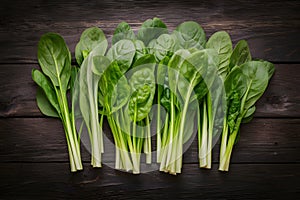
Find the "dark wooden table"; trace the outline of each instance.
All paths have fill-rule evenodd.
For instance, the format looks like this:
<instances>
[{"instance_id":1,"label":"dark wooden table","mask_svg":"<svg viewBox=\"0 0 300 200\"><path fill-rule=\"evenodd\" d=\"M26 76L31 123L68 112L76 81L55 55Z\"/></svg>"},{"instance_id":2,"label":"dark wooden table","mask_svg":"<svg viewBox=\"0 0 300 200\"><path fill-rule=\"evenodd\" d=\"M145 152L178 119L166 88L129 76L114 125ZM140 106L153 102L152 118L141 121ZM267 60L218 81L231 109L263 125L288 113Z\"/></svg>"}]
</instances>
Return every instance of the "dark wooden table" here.
<instances>
[{"instance_id":1,"label":"dark wooden table","mask_svg":"<svg viewBox=\"0 0 300 200\"><path fill-rule=\"evenodd\" d=\"M238 1L234 0L226 2L221 0L191 2L149 1L130 1L112 2L104 0L97 3L79 0L69 3L53 0L48 2L40 0L20 1L1 1L0 12L0 158L0 199L125 199L175 198L228 199L273 198L289 199L300 195L300 74L300 1ZM136 31L143 21L154 16L162 18L171 30L183 21L194 20L201 24L209 37L215 31L224 30L229 32L235 44L240 39L248 40L253 57L269 60L275 64L276 71L266 92L258 103L254 121L243 126L240 142L235 146L229 173L218 172L218 146L214 149L212 170L202 170L198 168L197 149L196 141L184 156L183 174L174 176L158 172L136 175L120 172L105 166L101 169L92 169L89 163L89 153L83 151L84 171L77 173L70 173L66 143L62 126L59 120L44 117L38 110L35 100L36 86L31 79L31 69L38 67L36 55L38 38L43 34L50 31L59 33L64 37L72 52L82 31L87 27L96 26L102 28L106 35L111 35L118 22L128 21Z\"/></svg>"}]
</instances>

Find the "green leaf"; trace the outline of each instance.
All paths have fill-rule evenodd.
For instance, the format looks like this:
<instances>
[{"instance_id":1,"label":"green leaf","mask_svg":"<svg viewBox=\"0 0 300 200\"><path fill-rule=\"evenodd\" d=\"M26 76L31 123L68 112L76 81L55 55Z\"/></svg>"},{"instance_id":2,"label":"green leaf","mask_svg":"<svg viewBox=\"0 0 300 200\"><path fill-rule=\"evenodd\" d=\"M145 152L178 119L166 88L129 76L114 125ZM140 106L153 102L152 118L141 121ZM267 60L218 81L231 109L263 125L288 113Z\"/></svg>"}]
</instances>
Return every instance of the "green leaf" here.
<instances>
[{"instance_id":1,"label":"green leaf","mask_svg":"<svg viewBox=\"0 0 300 200\"><path fill-rule=\"evenodd\" d=\"M130 87L125 76L121 76L116 85L114 86L112 94L111 103L111 111L112 113L117 111L120 109L127 103L130 96Z\"/></svg>"},{"instance_id":2,"label":"green leaf","mask_svg":"<svg viewBox=\"0 0 300 200\"><path fill-rule=\"evenodd\" d=\"M206 51L202 50L198 50L185 59L180 68L180 75L178 81L178 89L181 96L184 101L191 96L187 96L187 92L191 90L191 89L194 90L195 86L199 84L202 81L206 74L208 65L208 55ZM197 99L195 98L191 97L193 98L191 99Z\"/></svg>"},{"instance_id":3,"label":"green leaf","mask_svg":"<svg viewBox=\"0 0 300 200\"><path fill-rule=\"evenodd\" d=\"M195 94L191 99L191 101L197 99L199 103L202 102L203 97L205 96L210 89L213 83L214 83L215 77L216 79L218 75L217 72L217 68L219 61L218 55L216 51L213 49L203 49L205 50L200 50L207 55L207 61L206 72L202 74L201 75L202 79L197 84L194 89L195 93Z\"/></svg>"},{"instance_id":4,"label":"green leaf","mask_svg":"<svg viewBox=\"0 0 300 200\"><path fill-rule=\"evenodd\" d=\"M209 39L206 45L206 48L216 50L219 60L218 69L219 73L223 79L224 80L229 71L229 59L232 53L232 43L230 37L228 33L224 31L221 31L214 33Z\"/></svg>"},{"instance_id":5,"label":"green leaf","mask_svg":"<svg viewBox=\"0 0 300 200\"><path fill-rule=\"evenodd\" d=\"M110 64L110 60L107 57L103 56L94 56L93 59L92 72L97 75L99 76L103 76L102 75L106 69L109 65Z\"/></svg>"},{"instance_id":6,"label":"green leaf","mask_svg":"<svg viewBox=\"0 0 300 200\"><path fill-rule=\"evenodd\" d=\"M164 87L165 83L166 85L168 81L167 66L169 62L170 59L167 55L165 58L161 60L157 66L156 81L157 81L158 87Z\"/></svg>"},{"instance_id":7,"label":"green leaf","mask_svg":"<svg viewBox=\"0 0 300 200\"><path fill-rule=\"evenodd\" d=\"M79 73L79 107L81 112L82 118L83 116L84 121L89 133L90 133L91 129L90 123L91 119L91 110L93 107L93 105L91 109L90 101L91 100L93 99L93 95L91 94L90 93L90 88L88 82L90 77L88 77L88 61L85 59L82 64Z\"/></svg>"},{"instance_id":8,"label":"green leaf","mask_svg":"<svg viewBox=\"0 0 300 200\"><path fill-rule=\"evenodd\" d=\"M91 51L94 51L94 55L104 55L107 49L108 43L106 39L105 35L101 29L97 27L93 27L86 29L82 34L79 42L76 46L75 51L75 55L77 63L78 63L80 67L83 61L88 55Z\"/></svg>"},{"instance_id":9,"label":"green leaf","mask_svg":"<svg viewBox=\"0 0 300 200\"><path fill-rule=\"evenodd\" d=\"M158 39L154 39L150 41L147 47L147 52L150 54L155 54L155 50L156 40Z\"/></svg>"},{"instance_id":10,"label":"green leaf","mask_svg":"<svg viewBox=\"0 0 300 200\"><path fill-rule=\"evenodd\" d=\"M234 49L230 58L229 70L236 66L239 66L246 62L251 61L251 56L248 44L247 43L245 40L240 40L236 45Z\"/></svg>"},{"instance_id":11,"label":"green leaf","mask_svg":"<svg viewBox=\"0 0 300 200\"><path fill-rule=\"evenodd\" d=\"M115 61L110 64L104 72L100 79L99 84L101 95L103 98L103 103L108 112L109 113L117 111L120 108L124 105L124 101L128 101L128 99L130 95L130 89L128 85L127 81L120 69L117 63L117 61Z\"/></svg>"},{"instance_id":12,"label":"green leaf","mask_svg":"<svg viewBox=\"0 0 300 200\"><path fill-rule=\"evenodd\" d=\"M135 71L131 77L130 78L129 83L132 89L135 90L139 89L139 88L144 86L145 85L150 85L152 89L155 88L155 83L154 70L155 69L151 68L151 64L150 67L143 67L145 66L139 68L139 70Z\"/></svg>"},{"instance_id":13,"label":"green leaf","mask_svg":"<svg viewBox=\"0 0 300 200\"><path fill-rule=\"evenodd\" d=\"M136 38L134 33L129 24L125 22L121 22L121 24L120 22L114 32L114 34L112 38L112 44L114 44L123 39L135 40Z\"/></svg>"},{"instance_id":14,"label":"green leaf","mask_svg":"<svg viewBox=\"0 0 300 200\"><path fill-rule=\"evenodd\" d=\"M32 78L36 83L37 85L43 89L45 95L50 103L56 111L57 113L61 113L59 104L57 98L56 93L55 93L53 88L50 82L46 76L43 73L36 69L33 69L32 72Z\"/></svg>"},{"instance_id":15,"label":"green leaf","mask_svg":"<svg viewBox=\"0 0 300 200\"><path fill-rule=\"evenodd\" d=\"M169 86L172 92L176 94L177 96L177 91L178 81L180 74L180 68L182 65L182 64L191 54L188 50L184 49L180 49L175 52L171 58L168 64L169 69L168 70Z\"/></svg>"},{"instance_id":16,"label":"green leaf","mask_svg":"<svg viewBox=\"0 0 300 200\"><path fill-rule=\"evenodd\" d=\"M162 60L163 58L167 56L171 57L176 50L177 50L175 38L171 35L167 34L161 34L155 41L154 48L154 52L155 56L158 61Z\"/></svg>"},{"instance_id":17,"label":"green leaf","mask_svg":"<svg viewBox=\"0 0 300 200\"><path fill-rule=\"evenodd\" d=\"M151 68L153 71L156 63L156 61L154 56L150 54L145 54L147 55L144 55L135 62L134 63L132 66L133 70L138 67L149 68Z\"/></svg>"},{"instance_id":18,"label":"green leaf","mask_svg":"<svg viewBox=\"0 0 300 200\"><path fill-rule=\"evenodd\" d=\"M134 62L140 58L147 54L147 49L144 44L141 40L134 40L135 50L136 48L136 53L134 58Z\"/></svg>"},{"instance_id":19,"label":"green leaf","mask_svg":"<svg viewBox=\"0 0 300 200\"><path fill-rule=\"evenodd\" d=\"M131 67L136 51L134 43L130 40L124 39L119 41L110 48L106 55L113 63L113 61L117 61L117 63L122 73L124 73Z\"/></svg>"},{"instance_id":20,"label":"green leaf","mask_svg":"<svg viewBox=\"0 0 300 200\"><path fill-rule=\"evenodd\" d=\"M206 36L204 31L201 26L197 23L192 21L186 21L188 22L184 22L177 27L173 32L172 34L174 35L177 41L177 42L181 48L188 49L194 47L198 49L203 49L204 45L205 47L206 40Z\"/></svg>"},{"instance_id":21,"label":"green leaf","mask_svg":"<svg viewBox=\"0 0 300 200\"><path fill-rule=\"evenodd\" d=\"M258 99L262 96L267 87L269 78L268 67L266 67L267 63L262 62L258 61L250 61L240 66L240 68L243 74L247 76L250 81L248 85L248 91L246 100L244 109L245 108L246 110L253 106Z\"/></svg>"},{"instance_id":22,"label":"green leaf","mask_svg":"<svg viewBox=\"0 0 300 200\"><path fill-rule=\"evenodd\" d=\"M152 54L151 56L146 59L141 60L140 63L143 63L139 66L141 67L136 67L137 70L133 73L129 80L129 84L131 88L132 93L129 102L129 108L128 106L130 116L133 121L136 114L136 121L140 121L146 117L151 110L152 105L153 103L155 92L155 79L154 75L155 65L155 59Z\"/></svg>"},{"instance_id":23,"label":"green leaf","mask_svg":"<svg viewBox=\"0 0 300 200\"><path fill-rule=\"evenodd\" d=\"M270 80L273 75L275 71L275 69L274 64L267 61L263 61L263 63L262 67L265 67L268 72L268 79Z\"/></svg>"},{"instance_id":24,"label":"green leaf","mask_svg":"<svg viewBox=\"0 0 300 200\"><path fill-rule=\"evenodd\" d=\"M251 106L253 107L249 108L243 118L242 123L249 123L251 121L256 110L256 107L255 106Z\"/></svg>"},{"instance_id":25,"label":"green leaf","mask_svg":"<svg viewBox=\"0 0 300 200\"><path fill-rule=\"evenodd\" d=\"M143 85L134 91L131 96L129 101L129 105L128 109L131 118L133 122L135 117L136 117L135 121L140 121L147 117L149 113L151 110L153 99L155 91L155 86L154 88L154 92L150 85Z\"/></svg>"},{"instance_id":26,"label":"green leaf","mask_svg":"<svg viewBox=\"0 0 300 200\"><path fill-rule=\"evenodd\" d=\"M240 68L235 68L234 70L230 72L226 79L224 83L226 95L227 109L228 107L227 114L227 122L229 126L231 133L234 129L235 125L237 119L242 111L241 109L242 99L247 90L249 79L246 75L245 76Z\"/></svg>"},{"instance_id":27,"label":"green leaf","mask_svg":"<svg viewBox=\"0 0 300 200\"><path fill-rule=\"evenodd\" d=\"M38 60L44 74L46 74L51 80L54 86L59 86L65 92L67 89L71 73L71 57L70 52L64 40L60 35L53 33L45 33L41 38L38 45Z\"/></svg>"},{"instance_id":28,"label":"green leaf","mask_svg":"<svg viewBox=\"0 0 300 200\"><path fill-rule=\"evenodd\" d=\"M39 87L37 90L36 96L37 102L38 107L43 114L47 116L52 117L59 118L59 116L56 110L51 104L47 98L43 90Z\"/></svg>"},{"instance_id":29,"label":"green leaf","mask_svg":"<svg viewBox=\"0 0 300 200\"><path fill-rule=\"evenodd\" d=\"M226 96L229 97L235 92L238 92L240 97L242 97L246 91L247 89L247 84L249 80L249 78L243 74L242 70L240 68L236 68L228 74L224 83L225 88Z\"/></svg>"},{"instance_id":30,"label":"green leaf","mask_svg":"<svg viewBox=\"0 0 300 200\"><path fill-rule=\"evenodd\" d=\"M143 41L146 46L148 46L149 42L154 39L158 38L161 34L168 33L167 26L158 18L154 17L153 19L149 19L144 22L138 32L137 37L139 40Z\"/></svg>"},{"instance_id":31,"label":"green leaf","mask_svg":"<svg viewBox=\"0 0 300 200\"><path fill-rule=\"evenodd\" d=\"M212 118L211 120L213 124L213 137L218 136L222 133L222 130L224 122L224 117L226 117L226 112L227 108L226 101L226 96L224 87L224 83L221 77L217 76L216 76L212 85L209 91L209 96L208 94L207 98L211 97L212 114Z\"/></svg>"}]
</instances>

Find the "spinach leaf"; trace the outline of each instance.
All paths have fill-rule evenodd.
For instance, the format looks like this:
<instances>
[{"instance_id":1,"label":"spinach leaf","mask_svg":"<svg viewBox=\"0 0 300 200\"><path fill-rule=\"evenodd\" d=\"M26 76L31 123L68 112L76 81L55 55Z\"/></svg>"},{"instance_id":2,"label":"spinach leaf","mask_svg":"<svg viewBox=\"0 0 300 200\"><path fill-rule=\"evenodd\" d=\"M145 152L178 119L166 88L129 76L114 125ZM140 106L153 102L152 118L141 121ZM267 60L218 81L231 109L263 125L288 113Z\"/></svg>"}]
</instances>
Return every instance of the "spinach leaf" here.
<instances>
[{"instance_id":1,"label":"spinach leaf","mask_svg":"<svg viewBox=\"0 0 300 200\"><path fill-rule=\"evenodd\" d=\"M273 66L267 62L259 61L249 61L237 67L234 67L231 72L226 79L225 84L225 88L227 97L228 107L227 114L227 118L225 119L222 138L220 155L220 163L219 170L228 171L231 154L233 146L238 140L240 131L239 130L241 122L249 122L254 114L255 110L255 102L259 99L266 89L270 78L274 71Z\"/></svg>"},{"instance_id":2,"label":"spinach leaf","mask_svg":"<svg viewBox=\"0 0 300 200\"><path fill-rule=\"evenodd\" d=\"M251 61L251 56L249 48L247 42L244 40L240 40L236 45L233 51L231 57L230 55L230 60L229 69L231 70L233 67L242 65L242 64L246 62Z\"/></svg>"},{"instance_id":3,"label":"spinach leaf","mask_svg":"<svg viewBox=\"0 0 300 200\"><path fill-rule=\"evenodd\" d=\"M102 131L99 123L99 119L98 96L98 85L101 73L105 70L109 63L108 59L103 56L105 54L108 44L105 36L101 29L96 27L92 27L84 31L81 36L80 40L76 47L77 57L78 64L81 64L79 74L79 99L79 105L82 116L89 134L91 136L90 140L91 144L91 155L92 153L91 163L93 167L101 167L101 155L104 151L103 144Z\"/></svg>"},{"instance_id":4,"label":"spinach leaf","mask_svg":"<svg viewBox=\"0 0 300 200\"><path fill-rule=\"evenodd\" d=\"M234 129L236 122L237 119L242 111L241 104L241 100L246 92L247 91L247 87L249 80L247 76L243 74L243 73L240 68L237 68L231 72L226 79L224 83L226 93L227 109L228 107L227 116L227 122L229 126L231 133Z\"/></svg>"},{"instance_id":5,"label":"spinach leaf","mask_svg":"<svg viewBox=\"0 0 300 200\"><path fill-rule=\"evenodd\" d=\"M76 46L75 50L75 54L76 60L79 66L81 65L83 61L88 55L91 51L94 51L94 55L104 55L106 51L108 44L105 35L102 30L96 27L92 27L87 29L81 34L80 40Z\"/></svg>"},{"instance_id":6,"label":"spinach leaf","mask_svg":"<svg viewBox=\"0 0 300 200\"><path fill-rule=\"evenodd\" d=\"M180 76L180 68L182 65L182 63L192 54L187 50L183 49L179 49L181 50L176 51L173 55L168 63L169 70L168 71L168 76L169 86L172 92L176 94L177 96L178 89L177 89L179 77Z\"/></svg>"},{"instance_id":7,"label":"spinach leaf","mask_svg":"<svg viewBox=\"0 0 300 200\"><path fill-rule=\"evenodd\" d=\"M257 107L253 106L252 107L248 109L244 116L242 120L242 123L249 123L253 118L253 116L256 110L256 108Z\"/></svg>"},{"instance_id":8,"label":"spinach leaf","mask_svg":"<svg viewBox=\"0 0 300 200\"><path fill-rule=\"evenodd\" d=\"M208 65L208 56L205 50L200 50L193 53L188 57L186 59L182 64L180 68L180 76L178 82L178 90L183 100L189 102L193 91L196 85L200 83L202 81L206 74Z\"/></svg>"},{"instance_id":9,"label":"spinach leaf","mask_svg":"<svg viewBox=\"0 0 300 200\"><path fill-rule=\"evenodd\" d=\"M161 34L168 33L167 26L158 18L154 17L153 19L149 19L144 22L138 32L137 37L139 40L143 41L146 46L148 46L149 42L154 39L158 38Z\"/></svg>"},{"instance_id":10,"label":"spinach leaf","mask_svg":"<svg viewBox=\"0 0 300 200\"><path fill-rule=\"evenodd\" d=\"M107 67L110 65L110 61L107 57L103 56L93 56L93 60L92 71L93 73L99 76L102 76Z\"/></svg>"},{"instance_id":11,"label":"spinach leaf","mask_svg":"<svg viewBox=\"0 0 300 200\"><path fill-rule=\"evenodd\" d=\"M150 111L153 103L155 91L155 78L154 74L155 66L155 59L153 55L146 55L138 60L137 62L139 66L136 66L137 70L133 73L129 80L129 84L133 93L132 94L129 101L129 114L134 121L134 116L136 116L136 121L140 121L146 117Z\"/></svg>"},{"instance_id":12,"label":"spinach leaf","mask_svg":"<svg viewBox=\"0 0 300 200\"><path fill-rule=\"evenodd\" d=\"M117 104L118 96L124 98L124 101L128 100L128 98L130 94L129 92L126 92L127 84L127 80L124 80L124 76L119 67L117 61L114 61L107 67L100 79L99 85L101 93L101 94L104 98L104 105L109 114L110 114L114 111L115 111L123 105L123 101L121 106ZM119 82L120 86L117 86ZM119 92L119 89L121 89L121 92ZM124 84L123 86L121 85Z\"/></svg>"},{"instance_id":13,"label":"spinach leaf","mask_svg":"<svg viewBox=\"0 0 300 200\"><path fill-rule=\"evenodd\" d=\"M188 49L194 47L198 49L203 49L204 45L205 47L206 40L206 36L204 31L201 26L197 23L192 21L186 21L188 22L184 22L177 27L172 33L175 37L179 46L184 49Z\"/></svg>"},{"instance_id":14,"label":"spinach leaf","mask_svg":"<svg viewBox=\"0 0 300 200\"><path fill-rule=\"evenodd\" d=\"M47 98L44 92L41 88L38 88L37 91L36 96L37 104L39 109L42 113L43 114L47 116L52 117L59 118L58 112L57 111L51 104Z\"/></svg>"},{"instance_id":15,"label":"spinach leaf","mask_svg":"<svg viewBox=\"0 0 300 200\"><path fill-rule=\"evenodd\" d=\"M53 33L47 33L42 36L38 45L38 60L43 72L41 72L35 69L32 70L32 78L43 90L45 96L39 96L42 94L38 92L37 101L42 112L49 115L56 116L51 108L52 105L55 111L56 111L62 122L65 130L69 154L70 166L72 172L82 169L79 141L79 137L76 131L74 118L74 113L70 113L67 96L67 91L69 87L70 78L72 73L71 66L71 57L70 52L64 40L60 35ZM45 98L49 99L47 102Z\"/></svg>"},{"instance_id":16,"label":"spinach leaf","mask_svg":"<svg viewBox=\"0 0 300 200\"><path fill-rule=\"evenodd\" d=\"M121 22L121 24L120 22L114 32L112 39L112 44L114 44L123 39L135 40L136 38L134 33L129 24L125 22Z\"/></svg>"},{"instance_id":17,"label":"spinach leaf","mask_svg":"<svg viewBox=\"0 0 300 200\"><path fill-rule=\"evenodd\" d=\"M45 96L48 100L48 101L58 114L62 113L61 112L57 97L54 89L49 80L43 73L36 69L33 69L32 72L32 78L37 85L43 90ZM42 97L42 93L38 93L39 102L42 103L43 100L44 102L44 98ZM49 106L45 105L43 106L47 107ZM46 109L42 109L40 110L44 110ZM41 104L39 107L42 106Z\"/></svg>"},{"instance_id":18,"label":"spinach leaf","mask_svg":"<svg viewBox=\"0 0 300 200\"><path fill-rule=\"evenodd\" d=\"M221 31L214 33L209 39L206 45L206 48L216 50L218 55L219 61L218 68L218 72L224 80L226 76L229 71L229 59L232 53L232 44L229 34L224 31Z\"/></svg>"},{"instance_id":19,"label":"spinach leaf","mask_svg":"<svg viewBox=\"0 0 300 200\"><path fill-rule=\"evenodd\" d=\"M162 34L155 40L154 49L154 54L158 62L164 58L165 56L171 57L176 50L177 49L175 39L172 35L166 34Z\"/></svg>"},{"instance_id":20,"label":"spinach leaf","mask_svg":"<svg viewBox=\"0 0 300 200\"><path fill-rule=\"evenodd\" d=\"M64 40L60 35L53 33L48 33L43 35L40 40L38 46L38 60L42 70L44 74L50 78L54 86L58 86L64 92L66 92L71 73L71 55L69 49L68 49Z\"/></svg>"},{"instance_id":21,"label":"spinach leaf","mask_svg":"<svg viewBox=\"0 0 300 200\"><path fill-rule=\"evenodd\" d=\"M113 61L117 61L117 63L122 73L124 73L131 67L136 51L134 43L130 40L124 39L119 41L111 47L108 51L106 56L113 62Z\"/></svg>"},{"instance_id":22,"label":"spinach leaf","mask_svg":"<svg viewBox=\"0 0 300 200\"><path fill-rule=\"evenodd\" d=\"M255 103L261 96L264 92L268 84L269 79L269 75L266 67L264 67L267 63L262 62L258 61L249 61L251 62L247 62L240 66L240 70L241 69L243 74L247 76L250 80L249 84L248 82L247 97L245 98L245 102L244 109L246 110L253 106Z\"/></svg>"},{"instance_id":23,"label":"spinach leaf","mask_svg":"<svg viewBox=\"0 0 300 200\"><path fill-rule=\"evenodd\" d=\"M133 41L135 46L136 52L134 59L134 63L140 58L147 54L147 49L144 44L141 40L135 40Z\"/></svg>"},{"instance_id":24,"label":"spinach leaf","mask_svg":"<svg viewBox=\"0 0 300 200\"><path fill-rule=\"evenodd\" d=\"M112 97L112 103L111 108L112 106L112 112L114 112L120 109L127 103L130 96L130 91L131 89L129 85L125 76L122 76L118 81L113 90Z\"/></svg>"}]
</instances>

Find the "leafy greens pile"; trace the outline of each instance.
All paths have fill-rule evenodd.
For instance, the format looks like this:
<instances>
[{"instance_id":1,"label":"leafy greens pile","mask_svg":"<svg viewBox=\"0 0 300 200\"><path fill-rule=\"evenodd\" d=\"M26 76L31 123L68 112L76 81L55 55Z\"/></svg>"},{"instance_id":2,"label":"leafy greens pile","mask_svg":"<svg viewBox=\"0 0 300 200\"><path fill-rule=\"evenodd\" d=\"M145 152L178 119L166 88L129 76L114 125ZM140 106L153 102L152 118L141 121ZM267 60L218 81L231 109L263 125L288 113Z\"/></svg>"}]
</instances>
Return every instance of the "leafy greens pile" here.
<instances>
[{"instance_id":1,"label":"leafy greens pile","mask_svg":"<svg viewBox=\"0 0 300 200\"><path fill-rule=\"evenodd\" d=\"M39 87L37 91L37 104L42 113L47 116L60 118L64 127L68 146L71 171L81 170L80 141L82 130L86 129L88 133L91 147L91 166L96 167L101 167L102 154L104 153L104 144L102 127L105 119L109 124L115 144L115 168L140 174L140 166L142 151L146 157L146 163L150 165L154 162L159 163L159 170L172 174L181 173L183 152L187 143L193 139L193 133L196 126L198 131L199 163L201 168L211 168L212 149L221 134L220 163L219 170L228 172L230 159L233 147L239 138L241 123L250 122L255 112L255 103L262 95L266 89L274 71L274 65L266 61L252 59L247 42L243 39L237 43L234 49L229 35L224 31L215 32L206 42L206 36L204 31L198 23L190 21L181 24L170 34L166 26L158 17L144 21L136 35L127 22L120 23L116 28L109 48L109 42L102 30L96 27L88 28L83 32L75 49L76 66L71 66L71 54L64 40L60 35L53 33L47 33L41 37L38 47L38 60L42 71L33 68L32 77ZM154 160L153 152L152 135L154 131L156 135L156 155ZM76 125L78 117L82 119L80 125Z\"/></svg>"}]
</instances>

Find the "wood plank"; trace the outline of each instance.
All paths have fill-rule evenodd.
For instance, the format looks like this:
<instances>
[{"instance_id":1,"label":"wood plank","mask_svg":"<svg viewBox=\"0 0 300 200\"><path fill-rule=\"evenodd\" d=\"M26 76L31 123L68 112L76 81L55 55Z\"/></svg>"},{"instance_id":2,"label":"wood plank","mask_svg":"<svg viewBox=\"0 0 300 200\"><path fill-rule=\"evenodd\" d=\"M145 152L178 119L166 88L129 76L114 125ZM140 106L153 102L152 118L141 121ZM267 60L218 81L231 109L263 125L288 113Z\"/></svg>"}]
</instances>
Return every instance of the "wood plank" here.
<instances>
[{"instance_id":1,"label":"wood plank","mask_svg":"<svg viewBox=\"0 0 300 200\"><path fill-rule=\"evenodd\" d=\"M34 0L25 4L23 1L9 1L1 5L0 12L0 56L1 54L0 63L16 63L25 62L36 63L37 43L42 34L50 31L60 33L66 40L73 53L76 44L82 31L86 28L93 26L97 26L103 29L105 33L110 37L113 32L115 27L122 21L128 21L132 26L134 30L137 30L143 21L149 18L156 16L162 18L172 31L182 21L193 20L199 22L205 30L208 36L217 31L222 30L228 30L235 44L240 39L248 40L252 54L255 57L278 62L299 62L299 56L300 41L298 40L300 19L298 11L300 7L299 1L267 1L262 2L257 0L255 1L178 1L130 1L128 2L106 1L91 2L87 3L83 0L78 0L70 2L65 2L54 0L50 2L46 2L41 0Z\"/></svg>"},{"instance_id":2,"label":"wood plank","mask_svg":"<svg viewBox=\"0 0 300 200\"><path fill-rule=\"evenodd\" d=\"M67 148L64 134L61 123L56 119L38 118L12 118L10 119L0 119L0 163L9 162L68 162ZM233 150L232 163L300 163L300 158L299 152L300 150L300 119L262 119L256 118L250 123L242 126L240 140ZM194 141L184 156L184 163L198 163L198 148L196 140ZM114 153L106 149L105 156L106 162L114 162ZM213 154L213 159L214 163L218 163L219 147L220 146L216 145ZM86 162L90 162L90 155L86 150L82 150L82 159ZM110 137L110 131L106 124L103 131ZM84 144L89 144L87 139Z\"/></svg>"},{"instance_id":3,"label":"wood plank","mask_svg":"<svg viewBox=\"0 0 300 200\"><path fill-rule=\"evenodd\" d=\"M300 117L300 97L299 93L300 81L300 68L299 70L300 65L296 64L294 65L275 65L275 72L271 80L267 89L263 95L256 104L256 111L255 116L260 117Z\"/></svg>"},{"instance_id":4,"label":"wood plank","mask_svg":"<svg viewBox=\"0 0 300 200\"><path fill-rule=\"evenodd\" d=\"M211 170L199 170L196 164L184 165L183 174L176 176L166 174L155 171L146 174L134 175L117 171L106 167L95 170L86 165L83 172L72 174L69 172L68 165L64 163L17 163L13 164L0 164L0 199L32 199L36 198L41 199L150 199L166 198L179 199L227 199L291 199L299 196L300 186L299 181L300 175L299 168L300 164L278 164L274 165L252 164L233 164L230 173L220 173L215 167Z\"/></svg>"},{"instance_id":5,"label":"wood plank","mask_svg":"<svg viewBox=\"0 0 300 200\"><path fill-rule=\"evenodd\" d=\"M255 119L247 124L242 124L240 138L238 142L235 146L232 154L231 163L263 163L300 162L300 155L298 156L296 152L300 152L300 128L299 119ZM184 162L187 163L198 162L198 144L196 139L188 150L184 155ZM218 164L219 161L219 143L217 143L213 150L213 161Z\"/></svg>"},{"instance_id":6,"label":"wood plank","mask_svg":"<svg viewBox=\"0 0 300 200\"><path fill-rule=\"evenodd\" d=\"M36 88L37 87L31 78L31 72L32 68L38 68L36 64L30 65L11 65L5 64L0 66L1 69L0 74L0 117L33 116L42 116L37 107L35 98ZM276 64L276 71L267 90L257 104L256 117L300 117L300 96L297 89L300 84L300 64Z\"/></svg>"}]
</instances>

